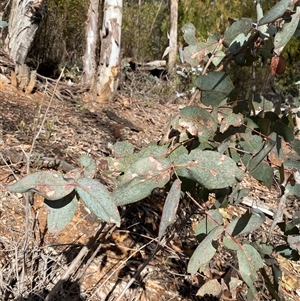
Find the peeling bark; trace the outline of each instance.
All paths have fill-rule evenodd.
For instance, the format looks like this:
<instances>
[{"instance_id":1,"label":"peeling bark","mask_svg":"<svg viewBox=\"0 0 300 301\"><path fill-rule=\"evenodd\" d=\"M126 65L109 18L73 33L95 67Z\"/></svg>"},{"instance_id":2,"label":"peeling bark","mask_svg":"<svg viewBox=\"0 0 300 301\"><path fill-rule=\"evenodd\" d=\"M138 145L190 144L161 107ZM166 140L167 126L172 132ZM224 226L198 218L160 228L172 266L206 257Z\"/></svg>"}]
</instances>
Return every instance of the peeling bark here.
<instances>
[{"instance_id":1,"label":"peeling bark","mask_svg":"<svg viewBox=\"0 0 300 301\"><path fill-rule=\"evenodd\" d=\"M31 46L40 22L43 17L44 13L45 0L13 0L10 16L9 23L9 30L7 42L7 46L10 57L15 63L20 65L24 64Z\"/></svg>"},{"instance_id":2,"label":"peeling bark","mask_svg":"<svg viewBox=\"0 0 300 301\"><path fill-rule=\"evenodd\" d=\"M88 85L93 90L94 85L96 70L97 67L96 62L96 51L98 32L98 20L99 0L90 0L90 4L88 12L88 17L86 29L86 48L85 53L83 59L83 69L82 82L84 85Z\"/></svg>"},{"instance_id":3,"label":"peeling bark","mask_svg":"<svg viewBox=\"0 0 300 301\"><path fill-rule=\"evenodd\" d=\"M170 42L170 48L168 64L168 72L171 78L175 75L175 71L177 52L177 43L178 13L178 0L171 0L170 5L170 10L171 18L170 16L171 21L170 32L170 39L169 44Z\"/></svg>"},{"instance_id":4,"label":"peeling bark","mask_svg":"<svg viewBox=\"0 0 300 301\"><path fill-rule=\"evenodd\" d=\"M96 88L97 94L97 100L100 102L105 102L111 100L117 88L118 82L118 78L120 66L120 50L121 36L122 14L122 0L105 0L104 7L104 12L102 29L100 33L101 39L101 43L100 62L98 67L97 76Z\"/></svg>"}]
</instances>

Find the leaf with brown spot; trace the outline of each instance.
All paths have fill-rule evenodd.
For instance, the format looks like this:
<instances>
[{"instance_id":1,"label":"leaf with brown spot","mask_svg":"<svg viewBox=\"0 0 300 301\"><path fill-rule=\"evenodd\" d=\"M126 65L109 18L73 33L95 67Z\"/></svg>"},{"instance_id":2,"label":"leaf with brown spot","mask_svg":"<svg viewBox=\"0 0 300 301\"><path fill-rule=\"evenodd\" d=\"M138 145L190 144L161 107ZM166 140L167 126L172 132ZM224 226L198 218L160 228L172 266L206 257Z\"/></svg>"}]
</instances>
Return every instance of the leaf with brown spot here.
<instances>
[{"instance_id":1,"label":"leaf with brown spot","mask_svg":"<svg viewBox=\"0 0 300 301\"><path fill-rule=\"evenodd\" d=\"M74 179L65 179L62 174L56 171L40 171L42 172L37 172L29 175L20 180L15 183L8 186L7 189L12 192L23 193L31 191L37 193L48 200L53 201L60 199L71 193L74 189Z\"/></svg>"}]
</instances>

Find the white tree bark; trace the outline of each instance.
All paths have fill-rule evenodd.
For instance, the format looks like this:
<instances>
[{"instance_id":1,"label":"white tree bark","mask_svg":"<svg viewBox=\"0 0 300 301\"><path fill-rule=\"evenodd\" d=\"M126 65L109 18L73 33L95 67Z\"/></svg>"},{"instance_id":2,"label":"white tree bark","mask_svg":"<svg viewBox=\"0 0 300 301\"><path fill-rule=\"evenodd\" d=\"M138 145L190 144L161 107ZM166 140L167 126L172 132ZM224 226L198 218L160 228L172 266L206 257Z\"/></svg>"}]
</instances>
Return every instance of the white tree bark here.
<instances>
[{"instance_id":1,"label":"white tree bark","mask_svg":"<svg viewBox=\"0 0 300 301\"><path fill-rule=\"evenodd\" d=\"M97 67L96 62L96 50L98 34L98 22L99 12L98 14L99 6L99 0L90 0L90 4L88 12L88 18L86 28L86 48L85 53L83 59L83 69L82 82L84 85L88 85L93 90L94 85L96 70Z\"/></svg>"},{"instance_id":2,"label":"white tree bark","mask_svg":"<svg viewBox=\"0 0 300 301\"><path fill-rule=\"evenodd\" d=\"M37 30L44 13L44 5L46 0L13 0L12 5L9 21L7 45L8 50L10 57L15 63L20 65L24 64Z\"/></svg>"},{"instance_id":3,"label":"white tree bark","mask_svg":"<svg viewBox=\"0 0 300 301\"><path fill-rule=\"evenodd\" d=\"M97 101L102 102L110 101L115 93L118 85L118 79L120 67L120 52L122 16L122 0L105 0L104 5L104 12L102 29L100 33L101 39L101 43L100 62L98 67L96 87L97 95Z\"/></svg>"},{"instance_id":4,"label":"white tree bark","mask_svg":"<svg viewBox=\"0 0 300 301\"><path fill-rule=\"evenodd\" d=\"M171 0L170 3L170 24L171 22L170 31L170 39L169 43L170 49L168 60L168 72L171 77L175 75L175 71L177 52L177 38L178 18L178 0Z\"/></svg>"}]
</instances>

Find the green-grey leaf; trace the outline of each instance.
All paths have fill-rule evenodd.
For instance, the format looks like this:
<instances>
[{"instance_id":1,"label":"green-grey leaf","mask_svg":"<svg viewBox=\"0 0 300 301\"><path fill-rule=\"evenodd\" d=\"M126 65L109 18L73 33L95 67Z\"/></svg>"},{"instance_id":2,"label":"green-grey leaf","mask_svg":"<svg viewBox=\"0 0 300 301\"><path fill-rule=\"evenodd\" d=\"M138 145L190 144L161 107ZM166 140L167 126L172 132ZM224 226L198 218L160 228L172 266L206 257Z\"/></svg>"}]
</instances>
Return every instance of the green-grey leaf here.
<instances>
[{"instance_id":1,"label":"green-grey leaf","mask_svg":"<svg viewBox=\"0 0 300 301\"><path fill-rule=\"evenodd\" d=\"M184 175L186 177L194 180L200 183L204 187L208 189L218 189L225 188L242 179L244 172L237 167L235 162L230 158L222 154L212 151L203 151L196 149L189 154L185 169L186 171Z\"/></svg>"},{"instance_id":2,"label":"green-grey leaf","mask_svg":"<svg viewBox=\"0 0 300 301\"><path fill-rule=\"evenodd\" d=\"M291 248L295 250L300 254L300 235L294 235L296 236L288 235L287 240L288 243Z\"/></svg>"},{"instance_id":3,"label":"green-grey leaf","mask_svg":"<svg viewBox=\"0 0 300 301\"><path fill-rule=\"evenodd\" d=\"M263 267L263 263L261 257L257 251L256 252L255 248L248 244L244 244L242 249L238 249L237 252L237 256L239 264L239 271L241 275L241 276L245 282L249 287L253 294L256 294L257 292L253 284L255 281L257 277L257 273L256 273L259 269Z\"/></svg>"},{"instance_id":4,"label":"green-grey leaf","mask_svg":"<svg viewBox=\"0 0 300 301\"><path fill-rule=\"evenodd\" d=\"M242 125L244 119L242 114L240 113L236 114L232 112L233 111L229 109L225 109L220 112L223 117L223 118L220 125L220 132L223 133L231 126L237 127Z\"/></svg>"},{"instance_id":5,"label":"green-grey leaf","mask_svg":"<svg viewBox=\"0 0 300 301\"><path fill-rule=\"evenodd\" d=\"M1 19L0 24L0 28L2 29L8 26L8 23L6 21L2 21Z\"/></svg>"},{"instance_id":6,"label":"green-grey leaf","mask_svg":"<svg viewBox=\"0 0 300 301\"><path fill-rule=\"evenodd\" d=\"M48 213L47 218L47 224L49 232L55 234L59 233L62 229L66 227L67 225L72 219L76 211L78 203L77 195L73 192L65 197L61 199L54 201L50 201L46 199L44 201L44 206L47 213Z\"/></svg>"},{"instance_id":7,"label":"green-grey leaf","mask_svg":"<svg viewBox=\"0 0 300 301\"><path fill-rule=\"evenodd\" d=\"M174 223L180 198L181 188L181 181L177 179L176 179L172 185L165 202L161 218L159 229L158 239L161 240L166 231L168 226Z\"/></svg>"},{"instance_id":8,"label":"green-grey leaf","mask_svg":"<svg viewBox=\"0 0 300 301\"><path fill-rule=\"evenodd\" d=\"M138 177L144 178L145 180L165 174L169 174L169 170L167 170L171 165L171 161L167 158L159 157L157 158L150 156L149 157L140 159L135 162L129 167L127 169L123 175L119 177L119 181L120 185L127 182L131 181L133 178Z\"/></svg>"},{"instance_id":9,"label":"green-grey leaf","mask_svg":"<svg viewBox=\"0 0 300 301\"><path fill-rule=\"evenodd\" d=\"M80 178L77 185L76 189L79 195L88 208L98 217L103 220L110 223L111 222L116 223L118 227L120 224L120 216L117 207L111 194L104 185L103 185L98 181L94 179Z\"/></svg>"},{"instance_id":10,"label":"green-grey leaf","mask_svg":"<svg viewBox=\"0 0 300 301\"><path fill-rule=\"evenodd\" d=\"M213 240L217 240L221 234L224 230L224 226L218 226L211 231L196 249L193 254L188 264L187 271L193 275L199 270L201 272L204 268L207 265L214 255L216 251L216 249L212 244Z\"/></svg>"},{"instance_id":11,"label":"green-grey leaf","mask_svg":"<svg viewBox=\"0 0 300 301\"><path fill-rule=\"evenodd\" d=\"M278 51L280 48L285 47L285 46L290 40L293 36L296 30L299 23L300 15L300 7L298 6L295 13L292 15L292 19L289 23L285 23L282 29L283 30L280 30L276 33L274 41L274 45L275 49L274 48L275 53L280 54Z\"/></svg>"},{"instance_id":12,"label":"green-grey leaf","mask_svg":"<svg viewBox=\"0 0 300 301\"><path fill-rule=\"evenodd\" d=\"M134 177L133 179L128 182L124 183L115 189L112 194L116 204L120 206L136 202L143 199L151 194L152 190L157 187L161 188L165 186L170 180L170 176L168 172L165 172L159 176L147 178L142 176L138 177Z\"/></svg>"},{"instance_id":13,"label":"green-grey leaf","mask_svg":"<svg viewBox=\"0 0 300 301\"><path fill-rule=\"evenodd\" d=\"M116 157L132 155L134 151L134 147L130 142L126 141L119 141L115 143L113 147L114 155Z\"/></svg>"},{"instance_id":14,"label":"green-grey leaf","mask_svg":"<svg viewBox=\"0 0 300 301\"><path fill-rule=\"evenodd\" d=\"M230 93L234 88L233 84L228 75L223 72L210 72L209 74L200 76L195 79L195 86L201 90L201 100L205 105L214 107L219 105Z\"/></svg>"},{"instance_id":15,"label":"green-grey leaf","mask_svg":"<svg viewBox=\"0 0 300 301\"><path fill-rule=\"evenodd\" d=\"M259 26L270 23L274 21L283 15L286 10L288 9L291 4L291 0L281 0L275 5L266 13L264 17L261 18L258 24Z\"/></svg>"},{"instance_id":16,"label":"green-grey leaf","mask_svg":"<svg viewBox=\"0 0 300 301\"><path fill-rule=\"evenodd\" d=\"M294 133L292 129L287 125L279 121L275 121L277 122L272 123L271 130L273 131L279 135L283 137L286 142L292 142L294 139Z\"/></svg>"},{"instance_id":17,"label":"green-grey leaf","mask_svg":"<svg viewBox=\"0 0 300 301\"><path fill-rule=\"evenodd\" d=\"M120 155L116 158L114 159L108 158L108 161L110 170L118 172L124 172L128 171L129 168L138 161L144 158L147 158L151 156L154 157L158 157L163 156L168 152L168 148L167 145L158 145L155 143L151 143L148 145L139 152L138 153L130 154L130 151L131 147L125 144L125 147L123 144L118 144L118 153L121 152L121 148L124 152L124 155ZM122 179L122 177L119 178Z\"/></svg>"},{"instance_id":18,"label":"green-grey leaf","mask_svg":"<svg viewBox=\"0 0 300 301\"><path fill-rule=\"evenodd\" d=\"M71 193L74 189L74 184L71 180L69 181L65 179L61 173L54 171L41 171L28 175L15 183L8 186L7 189L12 192L24 193L30 191L35 192L47 199L52 201L60 199Z\"/></svg>"},{"instance_id":19,"label":"green-grey leaf","mask_svg":"<svg viewBox=\"0 0 300 301\"><path fill-rule=\"evenodd\" d=\"M217 129L217 122L213 116L208 112L204 109L198 106L188 106L183 109L180 112L179 125L181 128L185 128L187 132L191 135L198 137L200 142L205 142L214 134Z\"/></svg>"},{"instance_id":20,"label":"green-grey leaf","mask_svg":"<svg viewBox=\"0 0 300 301\"><path fill-rule=\"evenodd\" d=\"M96 165L95 161L90 157L84 154L80 157L80 164L84 169L84 177L89 178L93 178L95 175L97 166Z\"/></svg>"},{"instance_id":21,"label":"green-grey leaf","mask_svg":"<svg viewBox=\"0 0 300 301\"><path fill-rule=\"evenodd\" d=\"M288 190L288 195L294 195L300 197L300 184L296 184L298 183L291 185L293 184L289 183L286 186L286 190Z\"/></svg>"},{"instance_id":22,"label":"green-grey leaf","mask_svg":"<svg viewBox=\"0 0 300 301\"><path fill-rule=\"evenodd\" d=\"M250 33L246 35L244 33L240 33L231 43L228 49L229 52L235 54L247 41L251 38L251 34Z\"/></svg>"},{"instance_id":23,"label":"green-grey leaf","mask_svg":"<svg viewBox=\"0 0 300 301\"><path fill-rule=\"evenodd\" d=\"M245 35L247 35L251 29L252 25L252 20L249 18L244 18L242 19L237 21L233 23L225 33L224 36L224 43L227 48L237 36L242 33Z\"/></svg>"},{"instance_id":24,"label":"green-grey leaf","mask_svg":"<svg viewBox=\"0 0 300 301\"><path fill-rule=\"evenodd\" d=\"M249 152L253 154L255 154L261 150L264 144L263 138L258 135L254 135L249 133L243 133L240 135L242 139L238 142L244 151Z\"/></svg>"},{"instance_id":25,"label":"green-grey leaf","mask_svg":"<svg viewBox=\"0 0 300 301\"><path fill-rule=\"evenodd\" d=\"M188 46L184 48L183 53L184 61L194 67L198 66L199 64L205 57L209 53L209 49L210 45L206 45L208 44L201 42L197 43L198 44Z\"/></svg>"},{"instance_id":26,"label":"green-grey leaf","mask_svg":"<svg viewBox=\"0 0 300 301\"><path fill-rule=\"evenodd\" d=\"M223 225L223 219L222 215L217 211L219 210L209 210L206 215L196 226L194 231L198 241L200 242L205 238L207 234L213 230L215 228L221 225Z\"/></svg>"},{"instance_id":27,"label":"green-grey leaf","mask_svg":"<svg viewBox=\"0 0 300 301\"><path fill-rule=\"evenodd\" d=\"M247 170L248 169L250 173L254 171L258 166L265 158L270 152L272 150L276 143L275 140L272 140L271 137L273 138L273 137L275 138L273 133L273 135L269 137L269 138L263 147L249 162L247 166Z\"/></svg>"},{"instance_id":28,"label":"green-grey leaf","mask_svg":"<svg viewBox=\"0 0 300 301\"><path fill-rule=\"evenodd\" d=\"M222 286L218 281L217 279L213 279L206 282L201 286L196 295L200 297L204 297L203 299L205 300L206 298L203 296L208 295L212 296L211 298L214 299L213 296L215 297L217 297L221 295L222 291Z\"/></svg>"},{"instance_id":29,"label":"green-grey leaf","mask_svg":"<svg viewBox=\"0 0 300 301\"><path fill-rule=\"evenodd\" d=\"M194 45L198 43L198 42L195 36L196 32L196 30L195 26L191 23L186 23L182 28L183 36L187 44L188 43L190 45Z\"/></svg>"},{"instance_id":30,"label":"green-grey leaf","mask_svg":"<svg viewBox=\"0 0 300 301\"><path fill-rule=\"evenodd\" d=\"M250 172L253 177L264 184L265 186L269 188L271 187L273 182L274 172L273 168L267 163L265 162L261 162L255 169ZM250 161L251 163L251 160Z\"/></svg>"},{"instance_id":31,"label":"green-grey leaf","mask_svg":"<svg viewBox=\"0 0 300 301\"><path fill-rule=\"evenodd\" d=\"M219 50L217 51L213 54L213 56L212 63L216 66L218 66L226 55L223 51Z\"/></svg>"},{"instance_id":32,"label":"green-grey leaf","mask_svg":"<svg viewBox=\"0 0 300 301\"><path fill-rule=\"evenodd\" d=\"M265 221L265 217L263 213L252 210L252 212L248 211L239 218L236 219L229 223L226 228L226 233L232 235L232 236L236 236L249 233L259 228L261 224Z\"/></svg>"}]
</instances>

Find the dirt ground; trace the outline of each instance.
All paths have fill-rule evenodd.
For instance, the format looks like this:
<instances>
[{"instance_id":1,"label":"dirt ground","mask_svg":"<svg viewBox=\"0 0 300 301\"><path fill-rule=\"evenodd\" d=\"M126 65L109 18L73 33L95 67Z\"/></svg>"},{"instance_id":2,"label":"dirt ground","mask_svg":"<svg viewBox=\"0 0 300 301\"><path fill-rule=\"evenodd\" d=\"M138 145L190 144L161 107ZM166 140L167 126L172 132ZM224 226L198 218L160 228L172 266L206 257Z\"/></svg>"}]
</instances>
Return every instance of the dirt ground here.
<instances>
[{"instance_id":1,"label":"dirt ground","mask_svg":"<svg viewBox=\"0 0 300 301\"><path fill-rule=\"evenodd\" d=\"M219 300L209 296L200 298L196 294L203 279L222 279L229 265L236 271L237 264L229 253L220 253L213 265L200 277L192 278L187 274L186 269L189 256L197 244L192 232L193 226L201 216L193 205L183 200L178 211L178 219L176 227L180 230L165 248L151 257L155 252L158 227L165 194L162 190L154 191L150 198L122 209L122 226L116 229L108 225L101 226L101 222L82 204L71 222L61 233L54 235L49 233L46 226L47 214L43 206L43 198L33 195L9 194L5 187L16 179L24 177L27 173L49 168L36 162L51 162L55 159L77 168L80 154L87 154L93 158L100 168L102 158L110 154L112 145L117 141L129 141L139 150L150 142L157 142L162 138L169 117L178 113L180 108L188 102L184 99L179 103L165 103L158 98L128 93L120 94L109 104L95 103L92 97L84 93L70 101L58 99L43 91L37 91L33 94L27 95L9 85L0 84L0 216L0 300L44 300L59 281L63 282L59 289L49 300L125 300L155 301L160 300ZM274 254L282 269L281 290L285 300L300 300L300 262L292 262ZM278 192L275 187L268 190L255 181L249 179L244 182L251 191L251 198L262 200L274 209L278 200ZM138 270L150 256L150 261L134 281L128 290L126 286ZM235 297L224 293L221 300L243 300L243 294L239 294ZM264 235L271 223L269 218L258 236ZM266 290L262 290L261 300L271 300ZM109 186L102 178L100 170L95 177ZM236 209L228 207L228 214L234 215ZM31 149L33 159L28 163L27 156ZM34 137L41 130L32 150ZM74 262L80 253L84 253L78 262ZM293 204L294 208L299 205L296 199ZM44 118L44 128L39 127ZM264 282L260 279L259 285L263 286ZM117 298L124 291L124 297ZM240 287L241 293L246 287ZM75 269L69 268L77 264ZM193 219L186 219L192 215Z\"/></svg>"}]
</instances>

